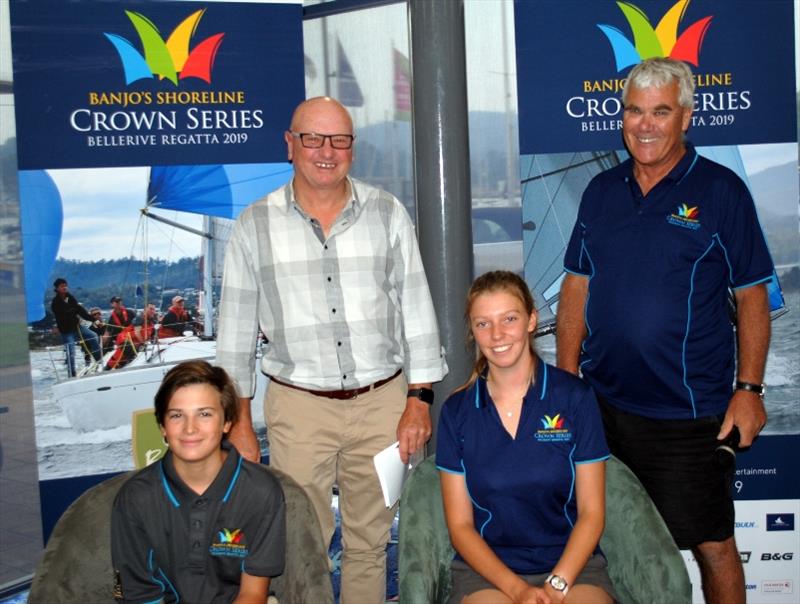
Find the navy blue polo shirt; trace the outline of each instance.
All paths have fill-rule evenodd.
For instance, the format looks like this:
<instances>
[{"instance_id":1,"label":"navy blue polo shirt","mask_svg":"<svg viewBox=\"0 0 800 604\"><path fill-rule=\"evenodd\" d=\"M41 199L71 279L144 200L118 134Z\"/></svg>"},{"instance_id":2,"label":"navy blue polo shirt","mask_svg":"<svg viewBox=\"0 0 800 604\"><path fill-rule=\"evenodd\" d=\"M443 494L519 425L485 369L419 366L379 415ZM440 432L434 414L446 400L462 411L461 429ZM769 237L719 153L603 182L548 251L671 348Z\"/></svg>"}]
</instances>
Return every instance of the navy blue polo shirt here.
<instances>
[{"instance_id":1,"label":"navy blue polo shirt","mask_svg":"<svg viewBox=\"0 0 800 604\"><path fill-rule=\"evenodd\" d=\"M482 377L467 389L454 393L442 406L437 437L436 464L441 471L464 475L472 503L475 528L500 559L517 574L533 574L549 572L560 558L577 517L575 494L575 464L604 461L609 455L595 395L584 382L572 375L537 360L536 380L525 396L516 437L512 438L504 427Z\"/></svg>"},{"instance_id":2,"label":"navy blue polo shirt","mask_svg":"<svg viewBox=\"0 0 800 604\"><path fill-rule=\"evenodd\" d=\"M735 360L735 341L727 303L728 288L744 288L771 280L773 264L757 218L753 200L744 182L732 171L697 154L688 142L686 153L673 170L644 197L635 179L632 159L595 177L586 188L564 261L566 271L589 277L585 316L587 335L582 347L580 371L600 396L622 411L657 419L690 419L724 413L731 397Z\"/></svg>"},{"instance_id":3,"label":"navy blue polo shirt","mask_svg":"<svg viewBox=\"0 0 800 604\"><path fill-rule=\"evenodd\" d=\"M204 494L199 495L186 486L174 471L171 451L161 460L136 473L122 487L115 500L112 515L112 557L124 603L178 602L195 604L232 602L238 594L242 571L255 576L272 577L283 573L285 554L285 504L280 482L266 467L244 460L232 445L223 440L223 447L228 453L220 472Z\"/></svg>"}]
</instances>

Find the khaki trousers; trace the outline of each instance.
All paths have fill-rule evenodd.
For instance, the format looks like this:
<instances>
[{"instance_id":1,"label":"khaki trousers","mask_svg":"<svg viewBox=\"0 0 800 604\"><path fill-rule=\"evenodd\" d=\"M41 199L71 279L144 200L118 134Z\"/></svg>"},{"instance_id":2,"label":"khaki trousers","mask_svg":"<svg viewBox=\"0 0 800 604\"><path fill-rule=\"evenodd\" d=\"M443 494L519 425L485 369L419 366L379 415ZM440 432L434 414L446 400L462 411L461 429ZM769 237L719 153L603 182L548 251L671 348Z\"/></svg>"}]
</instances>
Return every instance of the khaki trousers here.
<instances>
[{"instance_id":1,"label":"khaki trousers","mask_svg":"<svg viewBox=\"0 0 800 604\"><path fill-rule=\"evenodd\" d=\"M350 400L329 399L270 382L265 400L265 416L268 432L270 465L288 474L304 488L311 500L321 525L324 542L329 545L335 529L335 519L331 508L333 483L339 486L339 508L342 520L342 571L340 598L341 604L383 604L385 600L386 572L386 549L396 508L386 509L372 456L397 440L396 430L407 400L407 382L402 374L389 383Z\"/></svg>"}]
</instances>

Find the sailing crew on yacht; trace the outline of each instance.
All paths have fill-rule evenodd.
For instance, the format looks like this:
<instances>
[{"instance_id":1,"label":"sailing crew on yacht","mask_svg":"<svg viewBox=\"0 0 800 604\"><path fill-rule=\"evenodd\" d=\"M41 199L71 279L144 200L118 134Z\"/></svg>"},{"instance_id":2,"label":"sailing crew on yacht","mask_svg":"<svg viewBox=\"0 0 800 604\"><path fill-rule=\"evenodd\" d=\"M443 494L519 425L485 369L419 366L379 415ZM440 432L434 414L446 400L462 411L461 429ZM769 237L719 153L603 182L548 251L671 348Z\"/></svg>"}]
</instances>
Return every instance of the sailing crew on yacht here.
<instances>
[{"instance_id":1,"label":"sailing crew on yacht","mask_svg":"<svg viewBox=\"0 0 800 604\"><path fill-rule=\"evenodd\" d=\"M53 284L56 294L51 303L51 309L56 321L56 329L61 336L65 347L68 376L73 378L76 374L75 359L75 343L79 341L82 347L87 352L97 361L101 360L100 342L96 334L80 322L80 317L94 324L96 321L69 291L68 281L63 278L57 278Z\"/></svg>"},{"instance_id":2,"label":"sailing crew on yacht","mask_svg":"<svg viewBox=\"0 0 800 604\"><path fill-rule=\"evenodd\" d=\"M107 334L114 339L116 346L114 353L106 365L106 369L117 369L123 367L135 358L137 350L134 340L133 313L124 306L119 296L115 296L110 299L112 308L107 325Z\"/></svg>"}]
</instances>

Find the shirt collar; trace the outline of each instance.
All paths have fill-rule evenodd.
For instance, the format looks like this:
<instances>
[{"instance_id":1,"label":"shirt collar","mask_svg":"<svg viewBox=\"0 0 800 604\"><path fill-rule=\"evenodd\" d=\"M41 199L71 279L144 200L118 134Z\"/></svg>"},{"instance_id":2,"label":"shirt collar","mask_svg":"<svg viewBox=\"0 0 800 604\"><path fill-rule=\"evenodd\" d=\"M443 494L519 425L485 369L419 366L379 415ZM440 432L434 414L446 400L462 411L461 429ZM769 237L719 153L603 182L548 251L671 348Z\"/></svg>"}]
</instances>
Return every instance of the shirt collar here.
<instances>
[{"instance_id":1,"label":"shirt collar","mask_svg":"<svg viewBox=\"0 0 800 604\"><path fill-rule=\"evenodd\" d=\"M282 202L284 210L288 213L294 206L303 216L307 217L306 213L297 201L294 193L293 184L293 178L284 186ZM344 213L351 207L357 215L360 211L362 203L359 199L357 190L353 180L350 176L346 177L349 186L350 196L342 211Z\"/></svg>"},{"instance_id":2,"label":"shirt collar","mask_svg":"<svg viewBox=\"0 0 800 604\"><path fill-rule=\"evenodd\" d=\"M686 176L693 167L697 158L697 153L693 144L689 141L685 139L684 144L686 152L672 169L658 184L668 181L679 182ZM620 177L626 182L634 178L633 171L634 162L631 156L625 163L626 168Z\"/></svg>"},{"instance_id":3,"label":"shirt collar","mask_svg":"<svg viewBox=\"0 0 800 604\"><path fill-rule=\"evenodd\" d=\"M533 397L537 400L543 400L547 392L548 374L547 365L537 355L536 360L535 381L529 388L523 400L523 404ZM488 367L478 378L475 383L473 394L475 397L475 406L479 408L483 408L487 406L489 399L489 395L486 380L488 373Z\"/></svg>"},{"instance_id":4,"label":"shirt collar","mask_svg":"<svg viewBox=\"0 0 800 604\"><path fill-rule=\"evenodd\" d=\"M168 497L175 507L180 507L181 503L195 500L201 497L214 500L226 501L230 494L238 478L242 460L237 450L227 440L223 440L220 447L228 453L217 476L209 487L206 492L200 495L196 493L184 483L175 470L172 452L168 450L164 458L160 461L162 474L162 485Z\"/></svg>"}]
</instances>

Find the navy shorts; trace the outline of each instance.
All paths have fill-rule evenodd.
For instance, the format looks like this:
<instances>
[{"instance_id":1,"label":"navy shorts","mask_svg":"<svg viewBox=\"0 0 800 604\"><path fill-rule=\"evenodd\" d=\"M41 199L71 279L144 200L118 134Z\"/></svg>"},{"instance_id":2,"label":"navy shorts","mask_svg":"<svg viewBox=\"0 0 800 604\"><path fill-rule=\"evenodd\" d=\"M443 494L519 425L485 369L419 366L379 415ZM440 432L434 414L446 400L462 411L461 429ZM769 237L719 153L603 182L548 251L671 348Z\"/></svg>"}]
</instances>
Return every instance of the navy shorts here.
<instances>
[{"instance_id":1,"label":"navy shorts","mask_svg":"<svg viewBox=\"0 0 800 604\"><path fill-rule=\"evenodd\" d=\"M690 549L702 543L711 541L720 542L734 535L734 508L732 490L734 465L732 457L724 464L715 453L719 443L716 438L724 415L686 420L663 420L644 417L624 412L600 399L600 406L610 452L628 466L638 478L650 496L679 548Z\"/></svg>"},{"instance_id":2,"label":"navy shorts","mask_svg":"<svg viewBox=\"0 0 800 604\"><path fill-rule=\"evenodd\" d=\"M452 588L448 604L459 604L463 598L475 592L486 589L497 589L496 587L477 573L466 563L459 559L454 559L451 565ZM594 554L587 562L583 569L574 582L575 585L586 584L602 588L617 602L617 597L607 570L607 563L604 555ZM549 573L532 575L518 575L530 585L538 587L542 587Z\"/></svg>"}]
</instances>

